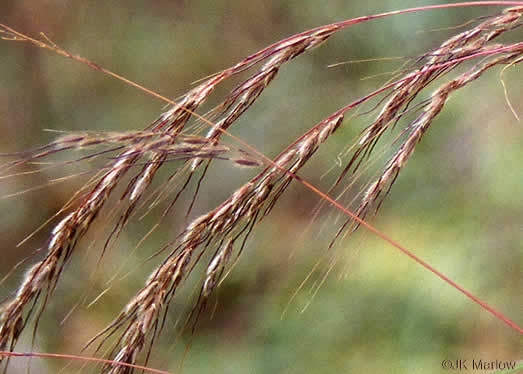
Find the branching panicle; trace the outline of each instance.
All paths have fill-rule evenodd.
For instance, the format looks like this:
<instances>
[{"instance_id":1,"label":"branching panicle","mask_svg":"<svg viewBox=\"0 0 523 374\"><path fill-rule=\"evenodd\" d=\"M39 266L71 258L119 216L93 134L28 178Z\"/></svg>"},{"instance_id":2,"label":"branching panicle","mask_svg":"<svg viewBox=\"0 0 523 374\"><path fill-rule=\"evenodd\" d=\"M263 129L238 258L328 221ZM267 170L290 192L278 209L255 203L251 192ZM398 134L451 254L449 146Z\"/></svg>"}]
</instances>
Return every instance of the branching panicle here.
<instances>
[{"instance_id":1,"label":"branching panicle","mask_svg":"<svg viewBox=\"0 0 523 374\"><path fill-rule=\"evenodd\" d=\"M99 350L113 334L120 336L110 352L114 362L105 365L103 371L107 373L130 373L132 368L117 363L135 363L143 350L152 345L163 325L162 320L172 299L205 254L209 260L199 285L199 297L189 317L197 318L233 264L232 255L240 255L254 226L270 213L293 179L301 180L298 174L316 152L342 125L346 111L382 93L386 94L377 116L360 135L353 153L334 184L332 191L352 177L372 152L379 139L403 119L416 100L422 101L417 107L416 118L404 127L402 141L385 165L379 177L368 186L353 217L341 226L331 244L346 230L356 230L372 206L378 209L400 173L435 119L442 110L451 94L472 82L494 66L520 63L523 59L523 44L502 45L491 42L497 37L520 26L523 6L508 9L449 39L436 48L421 56L417 65L394 82L348 106L337 111L315 125L281 152L273 161L251 148L246 150L225 143L221 136L248 110L277 76L284 64L319 45L335 33L351 25L372 18L368 17L324 26L292 36L249 56L235 65L218 73L192 89L143 131L95 133L89 132L67 134L7 165L13 167L68 150L81 150L89 153L83 160L113 154L74 204L67 205L67 213L50 233L45 257L28 271L15 296L2 306L0 318L0 350L12 350L34 311L41 296L45 296L42 308L58 282L61 272L81 240L118 186L123 185L124 191L119 201L127 203L111 236L123 229L137 207L149 194L160 169L173 160L181 160L173 167L169 182L185 174L186 182L177 191L167 213L187 187L192 176L204 165L194 198L211 162L220 159L245 167L265 167L256 176L241 186L216 207L189 222L174 242L167 246L170 253L148 278L143 288L132 298L108 327L90 341L88 345L97 342ZM197 113L219 85L230 78L242 73L249 75L228 93L223 100L204 117ZM23 35L1 24L2 37L26 41L84 63L103 72L108 71L56 47ZM473 59L480 59L464 72L445 82L439 82L447 73ZM207 123L211 127L204 137L188 125L193 120ZM438 84L429 97L421 100L422 93L430 86ZM124 178L139 165L139 169L127 183Z\"/></svg>"}]
</instances>

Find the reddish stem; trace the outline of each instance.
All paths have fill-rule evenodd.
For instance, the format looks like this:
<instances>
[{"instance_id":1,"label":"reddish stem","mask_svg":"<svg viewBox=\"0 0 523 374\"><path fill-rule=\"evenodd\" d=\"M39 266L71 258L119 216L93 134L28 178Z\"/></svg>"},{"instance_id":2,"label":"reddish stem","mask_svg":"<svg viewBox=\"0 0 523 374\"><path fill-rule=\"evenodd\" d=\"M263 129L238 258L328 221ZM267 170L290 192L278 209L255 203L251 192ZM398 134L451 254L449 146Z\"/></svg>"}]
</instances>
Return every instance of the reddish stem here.
<instances>
[{"instance_id":1,"label":"reddish stem","mask_svg":"<svg viewBox=\"0 0 523 374\"><path fill-rule=\"evenodd\" d=\"M116 361L104 359L93 357L76 355L60 354L49 353L27 352L29 353L21 352L14 352L0 351L0 359L2 356L11 357L27 357L50 358L54 358L87 361L91 362L107 364L123 366L148 372L156 374L172 374L166 371L150 368L145 366Z\"/></svg>"}]
</instances>

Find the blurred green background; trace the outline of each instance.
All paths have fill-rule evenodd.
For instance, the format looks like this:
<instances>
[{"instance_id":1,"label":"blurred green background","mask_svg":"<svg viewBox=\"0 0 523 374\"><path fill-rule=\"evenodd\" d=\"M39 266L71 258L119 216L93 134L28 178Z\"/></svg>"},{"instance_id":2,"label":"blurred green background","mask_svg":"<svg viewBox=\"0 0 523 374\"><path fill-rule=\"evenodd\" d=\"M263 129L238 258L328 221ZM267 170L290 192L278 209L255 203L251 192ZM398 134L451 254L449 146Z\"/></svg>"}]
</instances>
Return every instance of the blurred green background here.
<instances>
[{"instance_id":1,"label":"blurred green background","mask_svg":"<svg viewBox=\"0 0 523 374\"><path fill-rule=\"evenodd\" d=\"M521 336L397 250L363 229L330 250L326 248L343 217L327 208L311 226L311 212L319 198L300 185L292 185L269 216L256 227L237 266L224 283L193 335L180 333L179 316L191 306L193 289L190 282L174 301L168 321L148 365L177 372L183 363L183 373L323 373L327 372L440 373L442 359L514 360L522 358L523 346ZM506 103L498 67L455 94L420 144L379 213L371 223L504 314L523 325L523 197L523 130ZM0 22L35 37L41 32L62 47L173 99L187 91L194 81L232 65L248 55L294 33L336 21L385 11L430 4L418 1L236 1L194 1L115 2L3 0ZM417 56L463 29L450 29L473 18L494 13L501 8L487 7L422 12L369 22L342 31L320 47L287 64L262 96L231 131L272 157L304 131L332 112L380 86L402 62L379 60L328 68L329 64L360 59ZM26 44L0 40L0 152L16 152L46 144L57 135L43 130L141 130L162 112L164 103L83 65ZM110 228L103 225L104 218L80 244L41 320L34 351L77 354L85 342L108 324L142 284L156 262L144 260L179 233L183 220L183 204L137 251L133 248L158 218L157 213L132 222L96 267L102 246ZM73 178L64 183L50 184L51 180L86 169L83 164L0 179L1 276L8 273L16 263L44 245L52 226L47 226L20 248L15 245L56 212L88 178ZM371 116L347 121L300 174L326 192L336 174L336 156L354 140ZM254 173L219 161L205 182L194 215L213 209ZM522 65L504 72L508 95L519 117L523 116ZM24 264L0 286L1 299L10 297L28 265ZM37 373L53 373L65 366L64 361L34 359L30 365ZM14 359L8 372L26 372L27 360ZM28 329L16 349L24 352L30 350L31 333ZM107 292L91 307L86 305L110 286ZM39 186L43 188L16 196L10 194ZM521 41L522 29L513 31L511 38ZM76 372L79 366L71 365L62 372ZM94 371L89 363L84 372ZM71 153L59 157L74 159Z\"/></svg>"}]
</instances>

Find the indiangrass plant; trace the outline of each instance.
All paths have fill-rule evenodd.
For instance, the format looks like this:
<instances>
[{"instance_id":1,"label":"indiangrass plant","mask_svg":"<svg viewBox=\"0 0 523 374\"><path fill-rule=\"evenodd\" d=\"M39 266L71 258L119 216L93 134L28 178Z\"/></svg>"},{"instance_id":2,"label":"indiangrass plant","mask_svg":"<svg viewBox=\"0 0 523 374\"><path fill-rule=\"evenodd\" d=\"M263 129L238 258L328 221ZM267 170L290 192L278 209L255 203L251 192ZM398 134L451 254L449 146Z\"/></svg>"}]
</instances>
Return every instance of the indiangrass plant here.
<instances>
[{"instance_id":1,"label":"indiangrass plant","mask_svg":"<svg viewBox=\"0 0 523 374\"><path fill-rule=\"evenodd\" d=\"M317 27L283 39L196 83L188 91L173 101L122 77L62 47L50 35L28 36L24 30L12 28L8 18L0 28L1 36L5 41L24 42L30 53L39 53L38 46L72 60L72 66L87 65L96 75L117 78L169 104L156 119L142 128L128 119L116 130L100 131L111 124L97 123L94 129L62 131L47 144L3 154L2 182L73 167L71 173L27 189L26 193L61 182L82 179L49 220L21 243L24 248L40 238L45 244L24 262L31 262L13 293L7 295L2 305L0 321L0 351L17 351L26 334L28 350L41 350L40 329L50 330L49 323L58 331L74 317L62 315L63 322L45 319L61 292L62 283L75 281L68 273L77 256L86 259L90 248L99 250L85 289L70 314L84 313L103 302L118 310L107 324L83 342L86 351L109 360L99 366L102 373L130 373L135 364L150 365L163 334L176 335L167 345L171 348L186 344L190 356L191 336L214 315L233 332L237 326L227 319L227 310L239 302L234 296L218 298L219 291L241 270L242 256L290 258L280 282L288 281L301 253L291 249L284 236L253 240L260 228L272 219L281 221L280 204L290 208L284 197L297 193L294 185L303 187L294 203L299 205L305 193L318 198L317 204L305 208L309 223L297 222L302 227L294 239L296 248L304 245L308 231L324 240L317 257L330 256L326 266L319 260L302 283L294 283L294 296L288 294L279 311L292 304L309 281L315 294L335 266L342 262L340 252L350 251L348 235L369 230L410 257L476 303L475 307L490 313L511 338L523 332L518 324L464 289L426 263L368 223L394 189L421 144L454 95L466 89L470 98L465 105L473 116L482 104L470 87L479 84L486 76L514 69L523 61L522 20L522 2L489 2L499 7L481 8L484 14L445 31L448 35L417 53L407 45L399 67L384 78L365 73L374 81L381 80L370 93L343 97L339 106L319 106L314 120L291 109L296 96L270 102L276 115L265 114L269 107L257 107L293 64L321 55L321 48L341 34L355 32L350 27L401 13L436 11L428 7L364 17ZM294 117L305 123L301 134L287 140L276 131L267 136L275 143L276 156L267 157L255 139L245 141L235 127L245 126L249 123L268 116L270 126L289 130ZM142 285L133 284L134 292L125 303L119 295L105 296L116 283L142 273L149 266L153 267ZM105 262L117 250L130 259L142 250L143 254L123 272L116 259L108 271ZM518 103L513 103L503 80L503 111L517 119ZM306 170L318 154L334 158L321 169L314 163L315 175ZM473 357L472 352L442 352L440 359ZM142 222L153 222L134 243L127 232L141 229ZM234 186L225 180L237 171L245 178ZM15 199L22 191L6 192L2 198ZM430 176L439 167L434 160L425 174ZM1 284L10 282L16 272L8 271ZM182 64L182 53L165 66ZM434 40L441 30L423 30ZM517 320L517 310L499 308ZM6 356L2 359L6 371L14 365ZM332 67L332 72L354 64L342 63ZM512 356L489 356L484 359L517 359ZM491 352L515 354L516 348ZM364 126L357 131L346 130L357 123ZM514 277L521 280L521 268L516 268ZM329 156L323 149L338 146ZM265 256L266 246L278 248ZM304 305L316 302L311 294ZM376 304L359 305L368 311ZM148 240L161 233L155 244ZM438 362L428 370L440 370ZM348 339L343 344L362 344ZM81 109L71 108L71 117ZM248 301L256 304L256 294ZM103 292L98 284L107 283ZM351 298L350 287L344 297Z\"/></svg>"}]
</instances>

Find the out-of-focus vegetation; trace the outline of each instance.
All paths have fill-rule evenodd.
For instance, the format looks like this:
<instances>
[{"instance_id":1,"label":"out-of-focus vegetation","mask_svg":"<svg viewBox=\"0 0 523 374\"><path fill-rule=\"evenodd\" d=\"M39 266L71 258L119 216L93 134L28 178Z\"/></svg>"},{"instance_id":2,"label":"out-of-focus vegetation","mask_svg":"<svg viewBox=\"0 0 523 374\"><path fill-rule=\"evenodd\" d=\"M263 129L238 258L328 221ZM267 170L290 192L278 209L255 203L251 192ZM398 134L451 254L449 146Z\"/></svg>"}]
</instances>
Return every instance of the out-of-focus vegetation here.
<instances>
[{"instance_id":1,"label":"out-of-focus vegetation","mask_svg":"<svg viewBox=\"0 0 523 374\"><path fill-rule=\"evenodd\" d=\"M311 213L319 198L298 184L286 193L273 212L256 227L237 265L217 292L216 305L211 305L192 336L180 333L179 311L190 309L194 290L188 285L171 306L171 316L154 349L149 365L175 371L182 361L185 373L210 372L218 373L441 372L442 359L519 359L522 351L521 336L442 281L364 229L326 250L341 217L331 208L310 225ZM489 304L522 324L523 214L523 131L507 104L497 68L455 94L423 140L372 223ZM4 0L0 21L34 37L41 32L60 46L174 99L190 88L192 82L236 63L247 55L289 35L326 23L384 11L422 5L419 1L314 2L304 1L276 1L254 2L208 1L105 2ZM270 156L332 112L380 86L402 62L381 60L326 67L330 64L369 58L412 57L423 53L461 30L452 28L475 17L492 14L501 8L483 8L430 11L374 21L344 30L317 49L287 64L255 105L232 128L232 132ZM141 130L161 113L164 103L85 66L28 45L0 41L0 152L25 151L51 141L57 134L43 130ZM156 221L161 210L131 223L96 267L109 228L103 226L103 218L77 250L41 320L35 342L35 351L77 354L84 343L109 323L141 285L158 260L144 261L180 232L185 207L181 206L137 251L134 247ZM47 226L21 247L15 245L57 211L89 177L82 176L54 185L48 181L86 169L74 165L0 180L1 275L5 274L19 261L43 245L52 226ZM326 191L336 170L323 178L324 171L336 167L336 157L363 128L365 117L348 121L300 175ZM206 179L194 215L215 207L254 172L220 162ZM508 95L517 113L523 117L522 67L517 65L504 72ZM1 297L9 297L21 279L26 264L0 286ZM64 362L33 360L40 373L55 372ZM29 351L31 336L27 331L16 350ZM9 370L25 370L26 361L15 359ZM47 187L12 197L8 195L41 185ZM108 290L93 306L86 306L109 286Z\"/></svg>"}]
</instances>

